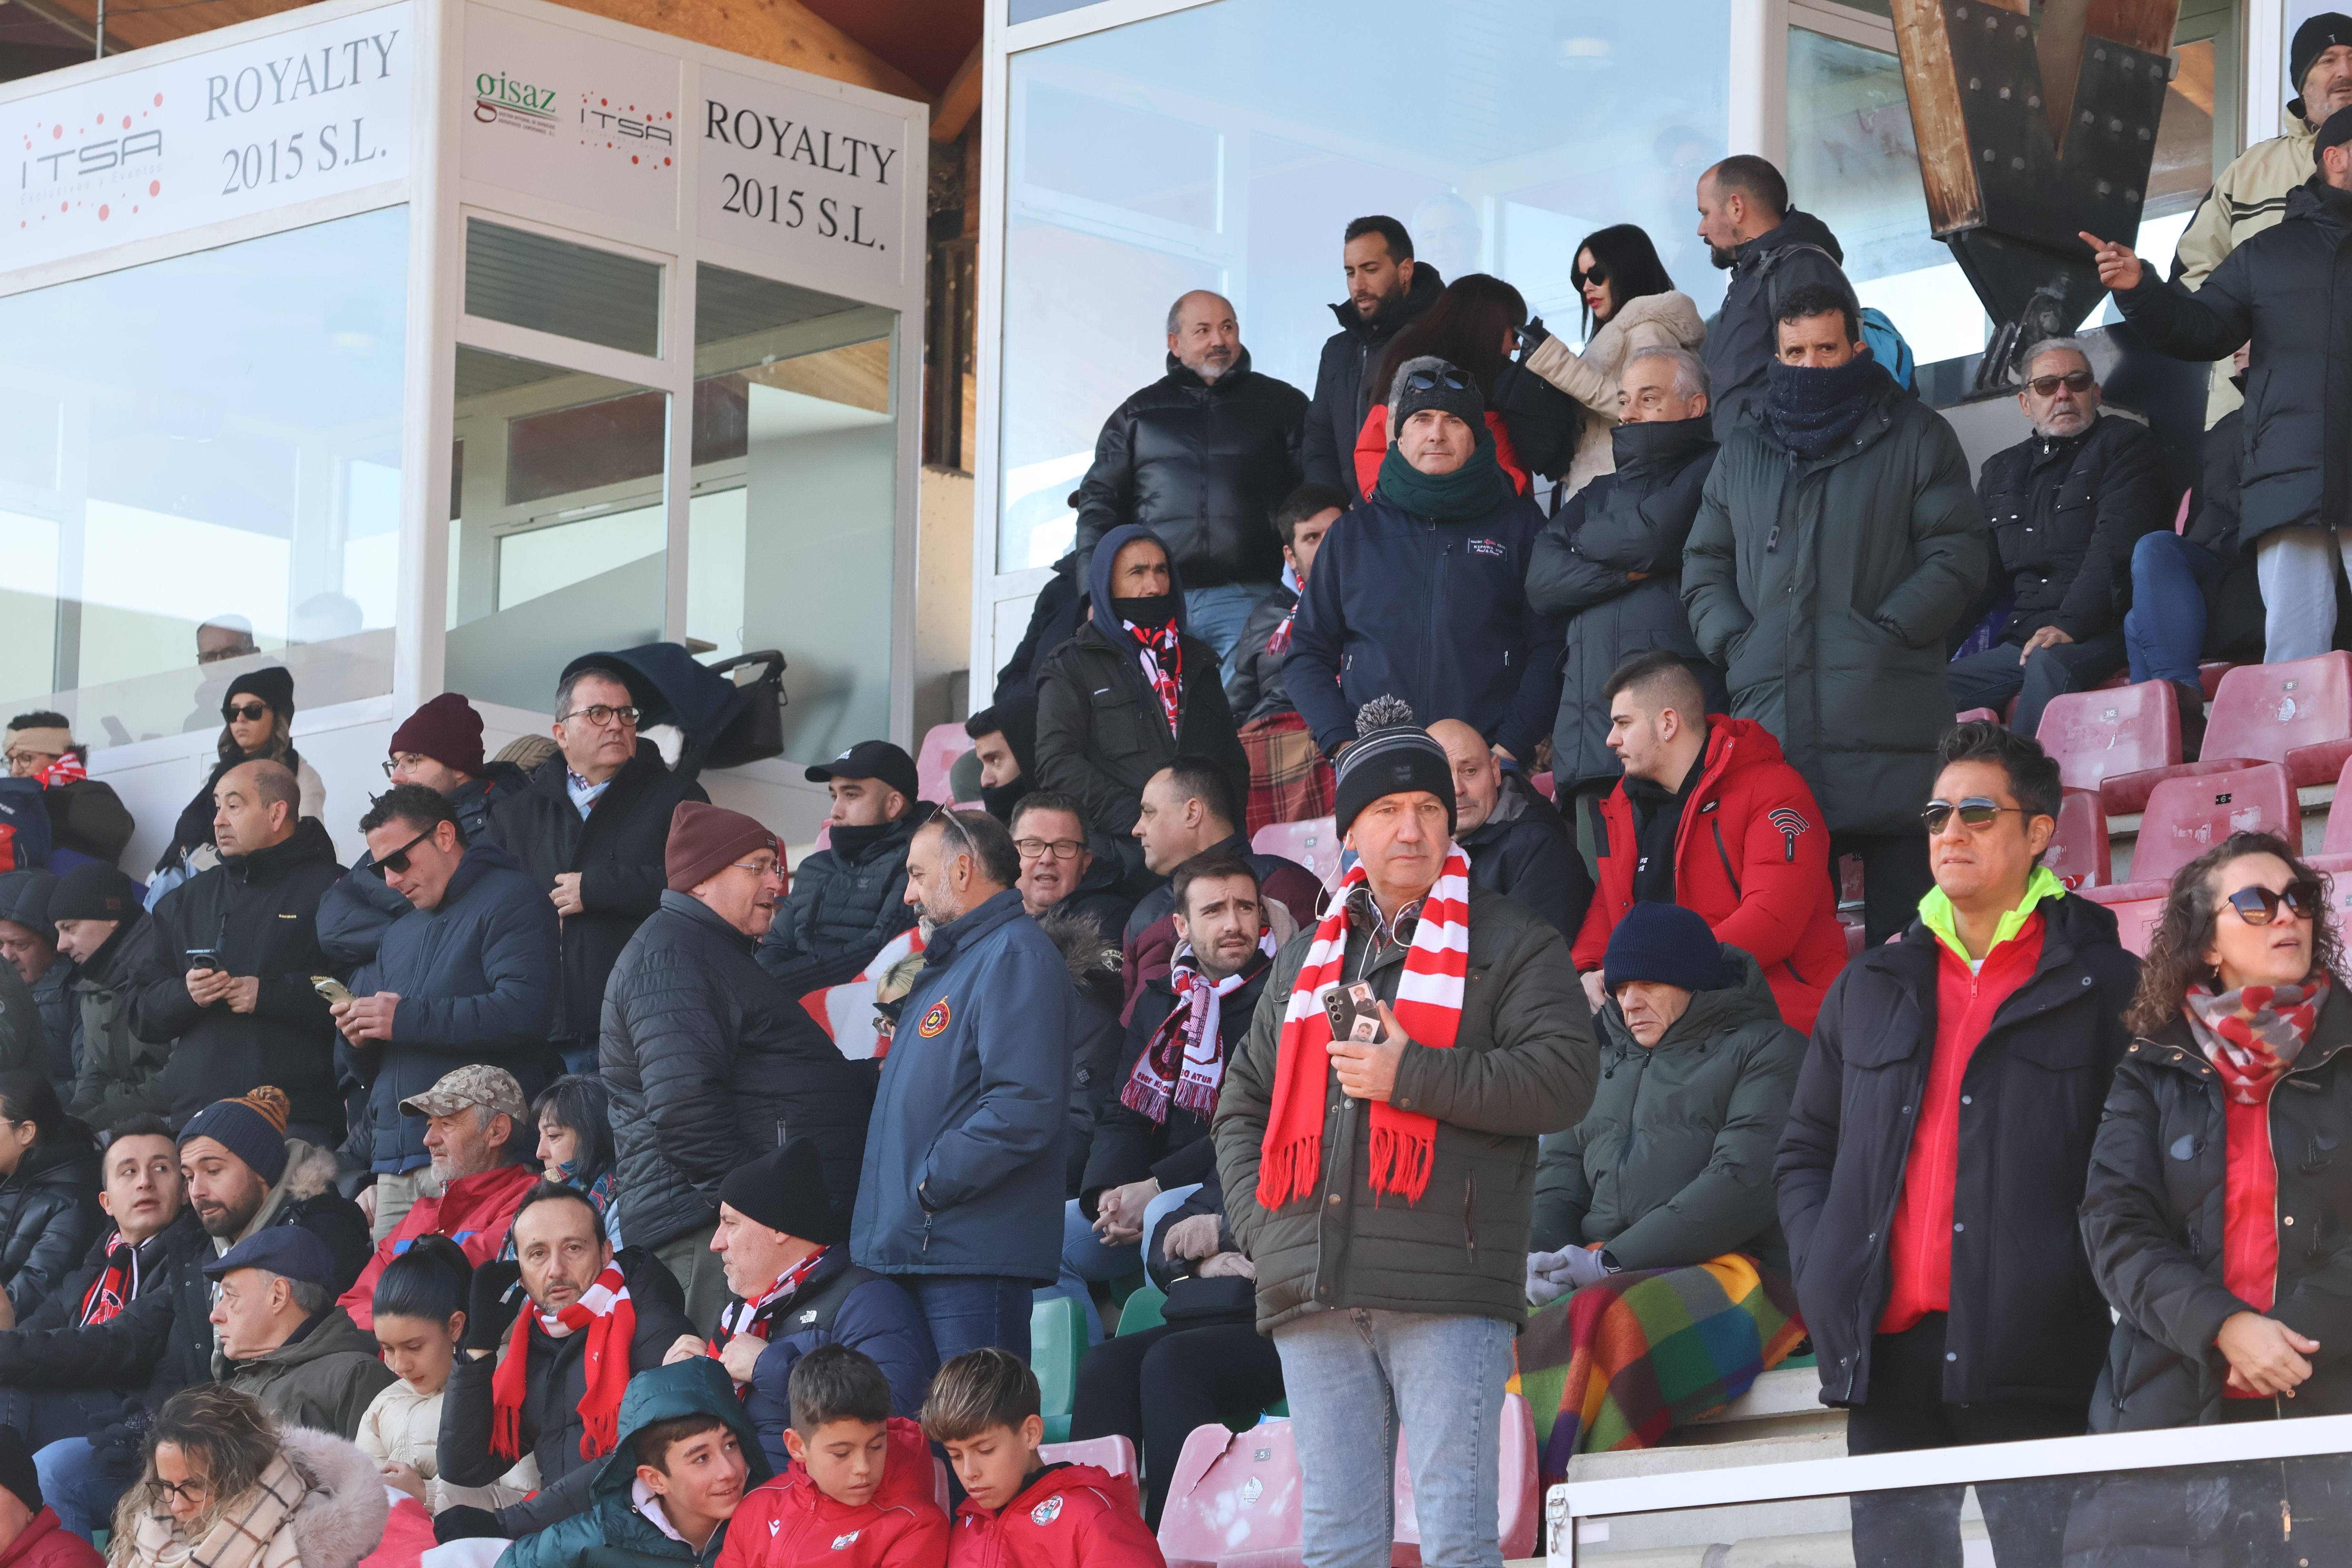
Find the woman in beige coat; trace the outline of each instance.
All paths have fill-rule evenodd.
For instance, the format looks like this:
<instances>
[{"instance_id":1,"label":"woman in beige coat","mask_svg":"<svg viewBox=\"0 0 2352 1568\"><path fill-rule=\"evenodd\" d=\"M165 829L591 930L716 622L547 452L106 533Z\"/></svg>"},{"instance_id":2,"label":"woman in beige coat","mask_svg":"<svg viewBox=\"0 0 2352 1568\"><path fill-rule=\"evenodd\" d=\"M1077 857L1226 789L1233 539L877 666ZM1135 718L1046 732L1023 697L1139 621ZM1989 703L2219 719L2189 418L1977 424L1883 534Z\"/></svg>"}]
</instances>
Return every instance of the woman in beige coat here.
<instances>
[{"instance_id":1,"label":"woman in beige coat","mask_svg":"<svg viewBox=\"0 0 2352 1568\"><path fill-rule=\"evenodd\" d=\"M1612 431L1618 422L1620 381L1625 363L1636 351L1654 346L1698 350L1706 330L1694 301L1674 287L1647 234L1636 225L1617 225L1594 232L1579 247L1572 277L1583 298L1589 339L1580 354L1534 322L1520 334L1532 344L1523 364L1572 397L1594 416L1585 421L1564 486L1572 495L1595 476L1614 470Z\"/></svg>"},{"instance_id":2,"label":"woman in beige coat","mask_svg":"<svg viewBox=\"0 0 2352 1568\"><path fill-rule=\"evenodd\" d=\"M383 1538L388 1514L385 1491L373 1465L355 1446L335 1434L278 1426L252 1396L221 1384L199 1384L181 1391L163 1405L149 1434L142 1475L124 1494L114 1517L108 1554L111 1568L354 1568Z\"/></svg>"}]
</instances>

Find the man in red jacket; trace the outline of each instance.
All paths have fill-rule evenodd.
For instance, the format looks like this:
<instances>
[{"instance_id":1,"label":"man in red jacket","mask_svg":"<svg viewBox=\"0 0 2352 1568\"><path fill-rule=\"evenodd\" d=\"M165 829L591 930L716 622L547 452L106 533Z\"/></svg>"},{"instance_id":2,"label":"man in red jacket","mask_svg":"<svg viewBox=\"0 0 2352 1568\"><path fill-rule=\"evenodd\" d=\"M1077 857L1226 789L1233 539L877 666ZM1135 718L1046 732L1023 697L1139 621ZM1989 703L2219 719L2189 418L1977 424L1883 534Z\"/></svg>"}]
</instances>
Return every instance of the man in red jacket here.
<instances>
[{"instance_id":1,"label":"man in red jacket","mask_svg":"<svg viewBox=\"0 0 2352 1568\"><path fill-rule=\"evenodd\" d=\"M1608 839L1601 848L1599 885L1571 951L1595 1010L1606 1001L1601 972L1611 932L1635 901L1676 902L1701 914L1718 941L1743 949L1761 965L1787 1025L1808 1033L1847 952L1829 866L1829 837L1812 794L1769 732L1755 721L1706 714L1703 689L1679 655L1659 650L1630 662L1613 674L1603 691L1612 707L1608 743L1622 758L1625 776L1601 805Z\"/></svg>"}]
</instances>

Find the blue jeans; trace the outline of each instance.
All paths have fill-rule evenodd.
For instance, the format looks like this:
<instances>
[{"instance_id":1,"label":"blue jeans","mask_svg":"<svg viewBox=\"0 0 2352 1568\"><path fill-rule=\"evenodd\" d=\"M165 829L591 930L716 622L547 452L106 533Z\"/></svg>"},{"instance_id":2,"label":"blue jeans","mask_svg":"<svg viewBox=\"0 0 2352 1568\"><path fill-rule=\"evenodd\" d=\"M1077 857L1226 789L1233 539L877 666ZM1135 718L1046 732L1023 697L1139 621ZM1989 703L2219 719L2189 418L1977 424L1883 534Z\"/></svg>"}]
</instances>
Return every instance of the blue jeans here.
<instances>
[{"instance_id":1,"label":"blue jeans","mask_svg":"<svg viewBox=\"0 0 2352 1568\"><path fill-rule=\"evenodd\" d=\"M915 1300L929 1326L940 1363L974 1349L994 1346L1012 1352L1025 1363L1030 1357L1033 1289L1025 1280L986 1276L900 1274L893 1277Z\"/></svg>"},{"instance_id":2,"label":"blue jeans","mask_svg":"<svg viewBox=\"0 0 2352 1568\"><path fill-rule=\"evenodd\" d=\"M1218 658L1224 675L1231 675L1231 654L1251 613L1273 591L1273 584L1233 584L1185 591L1185 631L1209 646Z\"/></svg>"},{"instance_id":3,"label":"blue jeans","mask_svg":"<svg viewBox=\"0 0 2352 1568\"><path fill-rule=\"evenodd\" d=\"M89 1541L99 1529L110 1529L115 1507L131 1482L130 1474L118 1480L106 1474L88 1437L69 1437L46 1446L33 1456L44 1500L57 1514L65 1529Z\"/></svg>"},{"instance_id":4,"label":"blue jeans","mask_svg":"<svg viewBox=\"0 0 2352 1568\"><path fill-rule=\"evenodd\" d=\"M2131 679L2135 684L2158 679L2190 686L2200 681L2199 666L2208 619L2206 592L2225 564L2211 552L2168 531L2142 535L2135 546L2130 563L2132 603L2124 621Z\"/></svg>"},{"instance_id":5,"label":"blue jeans","mask_svg":"<svg viewBox=\"0 0 2352 1568\"><path fill-rule=\"evenodd\" d=\"M1405 1437L1425 1568L1500 1568L1498 1450L1504 1385L1511 1372L1514 1331L1497 1319L1343 1308L1297 1318L1273 1331L1290 1405L1293 1436L1302 1477L1303 1555L1307 1568L1388 1568L1394 1529L1392 1480L1400 1427Z\"/></svg>"},{"instance_id":6,"label":"blue jeans","mask_svg":"<svg viewBox=\"0 0 2352 1568\"><path fill-rule=\"evenodd\" d=\"M1085 1215L1076 1199L1066 1201L1060 1272L1056 1284L1037 1291L1037 1297L1066 1296L1080 1303L1087 1326L1089 1345L1100 1342L1104 1335L1100 1315L1088 1287L1090 1283L1115 1281L1141 1268L1139 1243L1109 1244L1103 1241Z\"/></svg>"}]
</instances>

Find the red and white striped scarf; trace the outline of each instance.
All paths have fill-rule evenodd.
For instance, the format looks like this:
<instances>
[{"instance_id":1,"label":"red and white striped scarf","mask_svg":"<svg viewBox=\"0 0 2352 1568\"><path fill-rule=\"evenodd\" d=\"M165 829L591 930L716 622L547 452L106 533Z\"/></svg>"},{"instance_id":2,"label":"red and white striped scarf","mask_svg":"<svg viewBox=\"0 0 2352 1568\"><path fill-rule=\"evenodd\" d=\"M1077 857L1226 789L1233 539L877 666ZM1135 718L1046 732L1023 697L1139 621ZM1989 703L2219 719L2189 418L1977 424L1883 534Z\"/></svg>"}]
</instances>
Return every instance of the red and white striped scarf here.
<instances>
[{"instance_id":1,"label":"red and white striped scarf","mask_svg":"<svg viewBox=\"0 0 2352 1568\"><path fill-rule=\"evenodd\" d=\"M530 1305L518 1314L507 1350L493 1375L493 1422L490 1447L493 1455L510 1463L521 1458L520 1416L527 1391L528 1335L534 1326L552 1341L587 1329L584 1366L585 1390L579 1408L583 1423L581 1455L591 1460L612 1451L616 1443L619 1406L630 1376L630 1353L636 1321L625 1279L617 1266L609 1263L581 1298L550 1316Z\"/></svg>"},{"instance_id":2,"label":"red and white striped scarf","mask_svg":"<svg viewBox=\"0 0 2352 1568\"><path fill-rule=\"evenodd\" d=\"M1160 627L1146 628L1127 621L1122 623L1139 645L1142 671L1158 694L1171 736L1178 732L1181 666L1181 637L1176 620L1172 619Z\"/></svg>"},{"instance_id":3,"label":"red and white striped scarf","mask_svg":"<svg viewBox=\"0 0 2352 1568\"><path fill-rule=\"evenodd\" d=\"M1332 1070L1326 1046L1333 1036L1320 994L1343 981L1349 903L1367 875L1360 860L1347 873L1297 975L1279 1037L1272 1104L1261 1151L1256 1199L1268 1211L1312 1195L1319 1183L1326 1092ZM1458 846L1449 844L1439 877L1421 905L1391 1010L1406 1037L1425 1047L1446 1049L1456 1044L1466 975L1468 861ZM1430 1181L1436 1121L1428 1116L1377 1101L1370 1106L1370 1185L1376 1195L1395 1194L1417 1203Z\"/></svg>"},{"instance_id":4,"label":"red and white striped scarf","mask_svg":"<svg viewBox=\"0 0 2352 1568\"><path fill-rule=\"evenodd\" d=\"M1164 1126L1171 1101L1205 1121L1213 1118L1225 1067L1221 1022L1221 999L1262 973L1277 950L1270 931L1261 930L1256 959L1243 970L1213 983L1203 977L1189 943L1177 949L1169 979L1176 1003L1149 1039L1119 1096L1122 1105Z\"/></svg>"},{"instance_id":5,"label":"red and white striped scarf","mask_svg":"<svg viewBox=\"0 0 2352 1568\"><path fill-rule=\"evenodd\" d=\"M60 755L47 767L34 776L46 787L85 780L89 777L84 762L70 751Z\"/></svg>"},{"instance_id":6,"label":"red and white striped scarf","mask_svg":"<svg viewBox=\"0 0 2352 1568\"><path fill-rule=\"evenodd\" d=\"M1304 583L1297 578L1293 568L1286 564L1281 579L1283 585L1292 592L1293 601L1268 638L1265 651L1269 657L1281 658L1286 656L1290 644L1293 626L1303 598Z\"/></svg>"},{"instance_id":7,"label":"red and white striped scarf","mask_svg":"<svg viewBox=\"0 0 2352 1568\"><path fill-rule=\"evenodd\" d=\"M749 1333L765 1342L772 1338L772 1308L795 1295L828 1252L829 1247L821 1247L788 1268L755 1300L737 1300L722 1310L717 1333L709 1343L712 1355L718 1355L728 1341L739 1334Z\"/></svg>"},{"instance_id":8,"label":"red and white striped scarf","mask_svg":"<svg viewBox=\"0 0 2352 1568\"><path fill-rule=\"evenodd\" d=\"M111 1321L139 1294L141 1271L139 1248L123 1238L119 1228L110 1229L104 1245L107 1261L85 1294L77 1325L87 1326Z\"/></svg>"}]
</instances>

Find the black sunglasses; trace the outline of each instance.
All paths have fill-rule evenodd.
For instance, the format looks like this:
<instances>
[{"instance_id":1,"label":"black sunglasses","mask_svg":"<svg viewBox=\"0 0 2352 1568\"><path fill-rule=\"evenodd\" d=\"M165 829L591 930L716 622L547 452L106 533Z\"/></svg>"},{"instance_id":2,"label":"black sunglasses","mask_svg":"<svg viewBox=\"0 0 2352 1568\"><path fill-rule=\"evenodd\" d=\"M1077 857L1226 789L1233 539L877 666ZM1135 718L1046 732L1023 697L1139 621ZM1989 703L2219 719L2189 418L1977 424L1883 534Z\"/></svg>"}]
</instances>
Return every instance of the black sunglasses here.
<instances>
[{"instance_id":1,"label":"black sunglasses","mask_svg":"<svg viewBox=\"0 0 2352 1568\"><path fill-rule=\"evenodd\" d=\"M267 704L258 701L239 705L233 702L225 704L222 710L225 721L233 721L240 718L249 721L257 721L265 718L271 710Z\"/></svg>"},{"instance_id":2,"label":"black sunglasses","mask_svg":"<svg viewBox=\"0 0 2352 1568\"><path fill-rule=\"evenodd\" d=\"M2079 394L2086 391L2093 385L2094 377L2088 370L2077 370L2060 375L2048 375L2032 378L2026 384L2036 395L2045 397L2053 396L2062 384L2070 391Z\"/></svg>"},{"instance_id":3,"label":"black sunglasses","mask_svg":"<svg viewBox=\"0 0 2352 1568\"><path fill-rule=\"evenodd\" d=\"M2295 920L2315 920L2325 898L2320 884L2306 879L2291 882L2283 891L2257 885L2246 887L2229 895L2226 901L2247 925L2263 926L2274 922L2283 906Z\"/></svg>"},{"instance_id":4,"label":"black sunglasses","mask_svg":"<svg viewBox=\"0 0 2352 1568\"><path fill-rule=\"evenodd\" d=\"M1462 372L1450 369L1443 372L1415 372L1406 377L1406 385L1414 391L1429 391L1441 386L1458 391L1467 391L1471 384Z\"/></svg>"},{"instance_id":5,"label":"black sunglasses","mask_svg":"<svg viewBox=\"0 0 2352 1568\"><path fill-rule=\"evenodd\" d=\"M406 873L409 868L409 852L418 845L432 837L438 826L412 839L396 850L374 861L370 868L382 879L388 872Z\"/></svg>"},{"instance_id":6,"label":"black sunglasses","mask_svg":"<svg viewBox=\"0 0 2352 1568\"><path fill-rule=\"evenodd\" d=\"M1604 286L1610 281L1610 274L1605 265L1598 262L1590 269L1572 269L1571 281L1573 286L1580 289L1589 285Z\"/></svg>"},{"instance_id":7,"label":"black sunglasses","mask_svg":"<svg viewBox=\"0 0 2352 1568\"><path fill-rule=\"evenodd\" d=\"M1927 833L1932 837L1943 831L1956 811L1962 825L1972 831L1990 826L2000 813L2011 811L2023 815L2023 807L2002 807L1988 797L1971 796L1956 803L1937 799L1930 801L1919 814Z\"/></svg>"}]
</instances>

